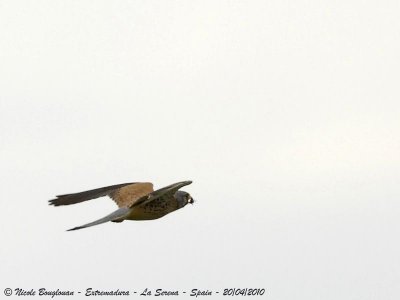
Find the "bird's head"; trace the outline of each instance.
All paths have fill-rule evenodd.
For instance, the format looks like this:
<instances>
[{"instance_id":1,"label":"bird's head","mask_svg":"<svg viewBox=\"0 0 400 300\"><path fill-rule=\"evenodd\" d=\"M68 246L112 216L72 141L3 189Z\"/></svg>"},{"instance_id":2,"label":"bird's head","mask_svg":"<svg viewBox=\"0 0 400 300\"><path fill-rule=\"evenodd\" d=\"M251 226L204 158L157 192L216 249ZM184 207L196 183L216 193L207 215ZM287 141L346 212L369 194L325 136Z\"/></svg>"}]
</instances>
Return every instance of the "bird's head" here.
<instances>
[{"instance_id":1,"label":"bird's head","mask_svg":"<svg viewBox=\"0 0 400 300\"><path fill-rule=\"evenodd\" d=\"M180 208L181 208L188 204L188 203L193 204L194 202L194 201L190 194L186 192L182 191L177 191L175 194L175 199L176 197L179 207Z\"/></svg>"}]
</instances>

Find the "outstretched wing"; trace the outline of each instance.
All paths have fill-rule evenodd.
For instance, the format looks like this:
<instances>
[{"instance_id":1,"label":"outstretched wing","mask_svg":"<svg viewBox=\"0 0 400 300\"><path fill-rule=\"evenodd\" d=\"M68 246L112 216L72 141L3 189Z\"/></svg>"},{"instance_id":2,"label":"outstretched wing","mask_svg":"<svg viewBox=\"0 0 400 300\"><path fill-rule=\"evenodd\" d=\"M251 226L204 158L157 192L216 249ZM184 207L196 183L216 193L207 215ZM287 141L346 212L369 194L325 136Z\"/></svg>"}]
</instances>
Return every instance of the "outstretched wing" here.
<instances>
[{"instance_id":1,"label":"outstretched wing","mask_svg":"<svg viewBox=\"0 0 400 300\"><path fill-rule=\"evenodd\" d=\"M160 189L148 194L148 195L142 197L132 204L130 207L134 207L136 206L143 205L143 206L153 201L154 200L159 198L163 196L169 195L173 196L175 193L177 191L184 186L188 185L192 183L192 181L185 181L181 182L175 183Z\"/></svg>"},{"instance_id":2,"label":"outstretched wing","mask_svg":"<svg viewBox=\"0 0 400 300\"><path fill-rule=\"evenodd\" d=\"M74 204L105 196L108 196L114 200L119 207L129 207L133 205L136 201L146 195L150 194L153 190L153 184L146 182L144 183L127 183L109 186L77 193L67 194L57 196L57 198L49 201L49 204L57 206Z\"/></svg>"},{"instance_id":3,"label":"outstretched wing","mask_svg":"<svg viewBox=\"0 0 400 300\"><path fill-rule=\"evenodd\" d=\"M131 207L136 201L145 196L153 192L153 183L137 183L122 187L112 192L110 196L116 203L120 207Z\"/></svg>"},{"instance_id":4,"label":"outstretched wing","mask_svg":"<svg viewBox=\"0 0 400 300\"><path fill-rule=\"evenodd\" d=\"M97 225L111 221L118 221L124 218L125 217L129 214L130 210L129 208L119 208L119 209L108 215L100 219L90 223L67 230L67 231L71 231L85 228Z\"/></svg>"}]
</instances>

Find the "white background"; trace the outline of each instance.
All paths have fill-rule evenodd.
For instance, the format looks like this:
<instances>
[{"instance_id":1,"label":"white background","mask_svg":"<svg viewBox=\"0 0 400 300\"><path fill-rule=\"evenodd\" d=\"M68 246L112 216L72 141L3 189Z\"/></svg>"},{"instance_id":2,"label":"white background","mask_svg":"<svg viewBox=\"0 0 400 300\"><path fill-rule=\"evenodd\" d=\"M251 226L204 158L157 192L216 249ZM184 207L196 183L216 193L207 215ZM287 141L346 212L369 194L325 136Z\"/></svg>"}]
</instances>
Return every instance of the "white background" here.
<instances>
[{"instance_id":1,"label":"white background","mask_svg":"<svg viewBox=\"0 0 400 300\"><path fill-rule=\"evenodd\" d=\"M400 9L398 1L53 1L0 1L0 150L1 202L0 293L7 287L85 290L88 286L97 289L141 290L145 288L189 291L193 288L216 290L232 287L266 287L265 299L400 299L400 189L400 91ZM46 202L57 194L75 192L129 181L152 181L157 188L182 180L194 180L193 184L183 189L191 193L196 203L156 221L111 223L73 232L64 232L69 228L92 221L115 210L114 202L104 198L68 207L49 207Z\"/></svg>"}]
</instances>

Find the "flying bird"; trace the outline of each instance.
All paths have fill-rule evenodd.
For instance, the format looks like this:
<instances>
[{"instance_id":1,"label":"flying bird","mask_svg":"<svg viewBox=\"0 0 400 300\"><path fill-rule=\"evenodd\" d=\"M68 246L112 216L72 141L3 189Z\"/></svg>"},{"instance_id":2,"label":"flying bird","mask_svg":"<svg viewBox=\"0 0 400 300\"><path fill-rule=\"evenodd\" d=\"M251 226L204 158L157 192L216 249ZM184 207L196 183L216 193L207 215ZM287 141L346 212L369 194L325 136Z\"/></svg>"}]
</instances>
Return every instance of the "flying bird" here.
<instances>
[{"instance_id":1,"label":"flying bird","mask_svg":"<svg viewBox=\"0 0 400 300\"><path fill-rule=\"evenodd\" d=\"M100 219L90 223L67 230L69 231L81 229L97 225L108 222L121 222L125 220L151 220L161 218L167 214L184 207L189 203L193 205L194 201L188 192L179 191L179 189L192 183L192 181L184 181L169 185L155 191L153 189L153 184L149 182L140 182L119 184L95 189L77 193L58 195L56 199L49 200L50 205L58 206L74 204L105 196L109 196L118 205L119 209Z\"/></svg>"}]
</instances>

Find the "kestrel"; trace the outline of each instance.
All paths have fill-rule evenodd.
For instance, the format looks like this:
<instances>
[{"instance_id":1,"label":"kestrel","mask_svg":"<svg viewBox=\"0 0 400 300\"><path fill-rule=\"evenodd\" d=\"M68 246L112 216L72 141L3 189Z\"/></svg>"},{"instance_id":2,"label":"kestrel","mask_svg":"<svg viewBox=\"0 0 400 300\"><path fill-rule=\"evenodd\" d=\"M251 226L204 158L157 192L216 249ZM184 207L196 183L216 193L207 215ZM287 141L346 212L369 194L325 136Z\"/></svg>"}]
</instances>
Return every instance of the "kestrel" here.
<instances>
[{"instance_id":1,"label":"kestrel","mask_svg":"<svg viewBox=\"0 0 400 300\"><path fill-rule=\"evenodd\" d=\"M110 221L113 222L121 222L125 220L151 220L160 218L171 212L182 208L189 203L193 205L194 201L188 192L178 191L181 188L192 183L192 181L183 181L165 187L155 191L153 189L153 184L148 182L127 183L109 186L81 192L56 196L57 198L49 201L51 205L57 206L74 204L105 196L108 196L115 201L119 208L112 213L96 221L70 229L68 231L80 229L97 225Z\"/></svg>"}]
</instances>

